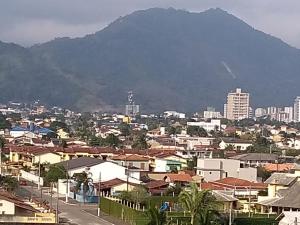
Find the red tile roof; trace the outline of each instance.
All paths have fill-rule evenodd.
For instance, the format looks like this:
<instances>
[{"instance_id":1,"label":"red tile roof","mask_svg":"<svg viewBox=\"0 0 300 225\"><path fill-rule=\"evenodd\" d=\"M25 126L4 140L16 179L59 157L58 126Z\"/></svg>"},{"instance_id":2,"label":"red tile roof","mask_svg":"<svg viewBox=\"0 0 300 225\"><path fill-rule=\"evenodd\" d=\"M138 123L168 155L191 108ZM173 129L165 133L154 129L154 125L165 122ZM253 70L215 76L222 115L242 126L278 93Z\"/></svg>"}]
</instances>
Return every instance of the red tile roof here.
<instances>
[{"instance_id":1,"label":"red tile roof","mask_svg":"<svg viewBox=\"0 0 300 225\"><path fill-rule=\"evenodd\" d=\"M0 190L0 199L1 199L14 203L15 205L16 206L20 208L34 212L39 212L39 211L35 209L31 206L23 201L20 197L14 195L6 191L2 190Z\"/></svg>"},{"instance_id":2,"label":"red tile roof","mask_svg":"<svg viewBox=\"0 0 300 225\"><path fill-rule=\"evenodd\" d=\"M165 178L167 179L165 179L167 182L168 178L170 182L190 182L192 181L192 177L188 174L166 174Z\"/></svg>"},{"instance_id":3,"label":"red tile roof","mask_svg":"<svg viewBox=\"0 0 300 225\"><path fill-rule=\"evenodd\" d=\"M277 164L269 163L270 164L266 164L264 167L267 171L274 172L285 172L290 170L294 168L294 164L292 163Z\"/></svg>"},{"instance_id":4,"label":"red tile roof","mask_svg":"<svg viewBox=\"0 0 300 225\"><path fill-rule=\"evenodd\" d=\"M49 147L27 146L21 146L10 144L6 146L7 151L14 152L29 154L33 154L37 152L46 152L44 151L51 152L74 153L79 153L100 154L113 154L118 155L123 154L121 155L128 154L136 154L146 156L150 156L154 154L166 153L170 153L170 152L174 153L176 152L172 150L150 149L146 151L142 151L130 149L126 149L116 150L112 148L106 147L87 147L75 146L66 148L58 147Z\"/></svg>"},{"instance_id":5,"label":"red tile roof","mask_svg":"<svg viewBox=\"0 0 300 225\"><path fill-rule=\"evenodd\" d=\"M148 182L146 185L145 184L146 188L151 189L156 189L160 188L167 187L169 184L163 180L155 180Z\"/></svg>"},{"instance_id":6,"label":"red tile roof","mask_svg":"<svg viewBox=\"0 0 300 225\"><path fill-rule=\"evenodd\" d=\"M114 160L127 161L149 161L149 157L135 154L131 155L121 155L115 156L110 159Z\"/></svg>"},{"instance_id":7,"label":"red tile roof","mask_svg":"<svg viewBox=\"0 0 300 225\"><path fill-rule=\"evenodd\" d=\"M128 182L117 178L103 182L101 182L100 186L101 190L113 188L111 187L114 187ZM99 185L100 184L96 183L94 185L96 189L99 189ZM131 185L132 186L137 186L137 184L129 182L127 183Z\"/></svg>"},{"instance_id":8,"label":"red tile roof","mask_svg":"<svg viewBox=\"0 0 300 225\"><path fill-rule=\"evenodd\" d=\"M210 187L218 186L219 187L226 189L246 189L250 188L255 189L265 189L267 188L267 184L263 183L259 183L251 182L247 180L240 179L238 178L228 177L223 179L211 182L208 182L212 184Z\"/></svg>"},{"instance_id":9,"label":"red tile roof","mask_svg":"<svg viewBox=\"0 0 300 225\"><path fill-rule=\"evenodd\" d=\"M206 182L202 183L199 183L199 185L201 189L210 190L222 190L226 189L226 188L215 184L211 182Z\"/></svg>"}]
</instances>

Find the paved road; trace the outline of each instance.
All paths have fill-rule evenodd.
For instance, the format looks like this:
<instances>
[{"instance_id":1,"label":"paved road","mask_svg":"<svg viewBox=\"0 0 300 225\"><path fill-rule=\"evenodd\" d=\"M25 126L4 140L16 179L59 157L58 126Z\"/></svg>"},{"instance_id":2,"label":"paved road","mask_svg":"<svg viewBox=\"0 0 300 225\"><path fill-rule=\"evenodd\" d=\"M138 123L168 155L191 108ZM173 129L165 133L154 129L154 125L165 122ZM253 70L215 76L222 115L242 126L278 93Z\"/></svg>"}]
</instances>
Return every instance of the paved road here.
<instances>
[{"instance_id":1,"label":"paved road","mask_svg":"<svg viewBox=\"0 0 300 225\"><path fill-rule=\"evenodd\" d=\"M81 225L113 225L113 224L86 211L92 211L97 209L97 205L96 204L90 205L76 204L66 203L64 201L60 200L59 201L59 213L60 211L59 217L61 218L62 224ZM23 186L19 193L21 193L22 196L27 197L31 196L31 193L33 193L33 196L40 196L40 191L35 187L33 188L29 186ZM45 190L43 193L43 200L45 200L49 202L51 202L51 198L49 194L45 193ZM57 204L56 198L52 198L54 208L56 208L56 202ZM56 194L54 194L54 197L56 197ZM60 197L63 198L62 194Z\"/></svg>"}]
</instances>

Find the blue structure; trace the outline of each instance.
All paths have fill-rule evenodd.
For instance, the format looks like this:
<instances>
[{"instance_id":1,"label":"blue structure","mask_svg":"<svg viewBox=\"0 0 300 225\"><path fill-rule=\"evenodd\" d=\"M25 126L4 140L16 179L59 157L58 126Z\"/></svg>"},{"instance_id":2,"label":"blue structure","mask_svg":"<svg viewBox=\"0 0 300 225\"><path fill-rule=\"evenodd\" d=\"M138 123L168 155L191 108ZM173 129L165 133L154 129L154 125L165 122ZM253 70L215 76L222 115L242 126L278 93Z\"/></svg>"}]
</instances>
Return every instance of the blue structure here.
<instances>
[{"instance_id":1,"label":"blue structure","mask_svg":"<svg viewBox=\"0 0 300 225\"><path fill-rule=\"evenodd\" d=\"M160 210L158 211L163 212L169 209L169 203L168 202L164 202L160 208Z\"/></svg>"},{"instance_id":2,"label":"blue structure","mask_svg":"<svg viewBox=\"0 0 300 225\"><path fill-rule=\"evenodd\" d=\"M35 134L48 135L50 133L55 133L55 132L47 128L42 128L34 126L34 124L32 123L29 128L26 128L18 126L12 128L11 131L15 131L30 132L37 133Z\"/></svg>"}]
</instances>

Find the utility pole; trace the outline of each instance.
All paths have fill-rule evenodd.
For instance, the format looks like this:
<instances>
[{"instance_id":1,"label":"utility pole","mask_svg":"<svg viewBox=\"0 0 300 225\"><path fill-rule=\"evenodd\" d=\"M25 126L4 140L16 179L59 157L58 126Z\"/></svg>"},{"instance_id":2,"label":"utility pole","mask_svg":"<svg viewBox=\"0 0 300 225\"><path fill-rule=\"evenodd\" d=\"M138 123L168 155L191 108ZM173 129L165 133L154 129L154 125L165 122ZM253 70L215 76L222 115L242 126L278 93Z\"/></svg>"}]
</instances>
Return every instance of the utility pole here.
<instances>
[{"instance_id":1,"label":"utility pole","mask_svg":"<svg viewBox=\"0 0 300 225\"><path fill-rule=\"evenodd\" d=\"M41 187L40 186L40 181L41 171L40 158L40 154L39 156L38 169L38 189L39 191Z\"/></svg>"},{"instance_id":2,"label":"utility pole","mask_svg":"<svg viewBox=\"0 0 300 225\"><path fill-rule=\"evenodd\" d=\"M53 185L51 181L50 186L50 206L51 208L50 207L51 211L53 207L52 200L53 195L52 192L52 185Z\"/></svg>"},{"instance_id":3,"label":"utility pole","mask_svg":"<svg viewBox=\"0 0 300 225\"><path fill-rule=\"evenodd\" d=\"M0 175L2 175L2 146L0 146Z\"/></svg>"},{"instance_id":4,"label":"utility pole","mask_svg":"<svg viewBox=\"0 0 300 225\"><path fill-rule=\"evenodd\" d=\"M97 214L99 218L100 216L100 204L101 190L101 172L99 174L98 190L99 189L98 193L99 191L98 196L98 209Z\"/></svg>"},{"instance_id":5,"label":"utility pole","mask_svg":"<svg viewBox=\"0 0 300 225\"><path fill-rule=\"evenodd\" d=\"M56 212L56 223L59 224L58 210L59 208L59 184L57 180L57 197Z\"/></svg>"},{"instance_id":6,"label":"utility pole","mask_svg":"<svg viewBox=\"0 0 300 225\"><path fill-rule=\"evenodd\" d=\"M65 202L68 203L68 199L69 189L69 184L68 173L69 167L69 163L67 160L66 165L66 177L67 181L66 186L66 191Z\"/></svg>"},{"instance_id":7,"label":"utility pole","mask_svg":"<svg viewBox=\"0 0 300 225\"><path fill-rule=\"evenodd\" d=\"M129 189L128 185L129 187L129 166L128 165L126 153L125 154L125 164L126 168L125 169L126 173L125 171L126 175L126 187L127 193Z\"/></svg>"},{"instance_id":8,"label":"utility pole","mask_svg":"<svg viewBox=\"0 0 300 225\"><path fill-rule=\"evenodd\" d=\"M229 216L229 225L232 225L232 202L230 202Z\"/></svg>"},{"instance_id":9,"label":"utility pole","mask_svg":"<svg viewBox=\"0 0 300 225\"><path fill-rule=\"evenodd\" d=\"M252 187L250 182L249 196L249 217L251 217L251 189Z\"/></svg>"}]
</instances>

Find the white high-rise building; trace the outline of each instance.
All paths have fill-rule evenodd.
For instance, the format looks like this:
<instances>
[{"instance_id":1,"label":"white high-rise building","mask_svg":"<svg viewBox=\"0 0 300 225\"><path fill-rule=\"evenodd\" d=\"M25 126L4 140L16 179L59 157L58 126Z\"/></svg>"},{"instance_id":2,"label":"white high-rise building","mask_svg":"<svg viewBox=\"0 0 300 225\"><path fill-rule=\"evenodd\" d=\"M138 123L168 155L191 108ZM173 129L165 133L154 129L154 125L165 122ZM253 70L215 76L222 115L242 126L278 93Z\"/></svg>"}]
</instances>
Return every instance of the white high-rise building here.
<instances>
[{"instance_id":1,"label":"white high-rise building","mask_svg":"<svg viewBox=\"0 0 300 225\"><path fill-rule=\"evenodd\" d=\"M294 102L294 121L296 122L300 122L300 96L297 96Z\"/></svg>"},{"instance_id":2,"label":"white high-rise building","mask_svg":"<svg viewBox=\"0 0 300 225\"><path fill-rule=\"evenodd\" d=\"M249 118L249 93L243 93L241 89L239 88L237 88L235 92L232 92L228 93L227 98L226 117L227 119L234 120L238 120L242 119Z\"/></svg>"}]
</instances>

